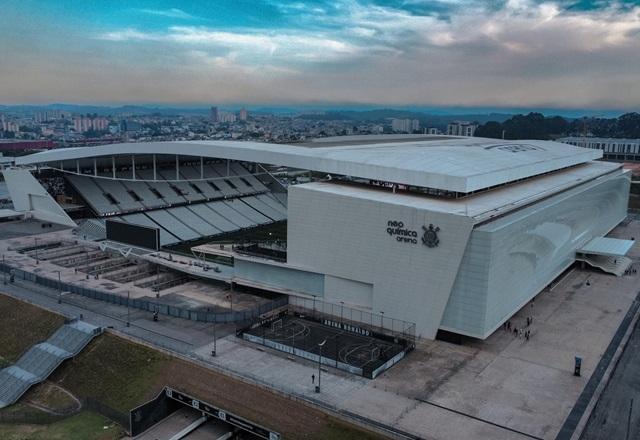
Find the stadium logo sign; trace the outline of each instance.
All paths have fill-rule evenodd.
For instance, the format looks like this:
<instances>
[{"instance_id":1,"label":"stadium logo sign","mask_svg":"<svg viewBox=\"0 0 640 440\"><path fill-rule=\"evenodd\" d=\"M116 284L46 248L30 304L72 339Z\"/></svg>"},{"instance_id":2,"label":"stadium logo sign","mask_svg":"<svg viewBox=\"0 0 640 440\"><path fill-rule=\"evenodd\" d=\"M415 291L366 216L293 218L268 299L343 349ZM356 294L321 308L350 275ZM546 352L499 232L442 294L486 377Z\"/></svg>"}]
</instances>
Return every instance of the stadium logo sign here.
<instances>
[{"instance_id":1,"label":"stadium logo sign","mask_svg":"<svg viewBox=\"0 0 640 440\"><path fill-rule=\"evenodd\" d=\"M395 237L398 242L417 244L418 232L414 230L405 228L403 221L389 220L387 224L386 232L392 237Z\"/></svg>"},{"instance_id":2,"label":"stadium logo sign","mask_svg":"<svg viewBox=\"0 0 640 440\"><path fill-rule=\"evenodd\" d=\"M436 226L435 228L433 224L430 224L428 228L422 225L423 232L422 243L428 247L432 248L438 246L439 242L438 232L440 231L440 228Z\"/></svg>"},{"instance_id":3,"label":"stadium logo sign","mask_svg":"<svg viewBox=\"0 0 640 440\"><path fill-rule=\"evenodd\" d=\"M530 144L521 144L513 143L511 144L500 144L490 145L483 148L486 150L496 149L513 153L515 153L530 151L546 151L546 149L542 147Z\"/></svg>"}]
</instances>

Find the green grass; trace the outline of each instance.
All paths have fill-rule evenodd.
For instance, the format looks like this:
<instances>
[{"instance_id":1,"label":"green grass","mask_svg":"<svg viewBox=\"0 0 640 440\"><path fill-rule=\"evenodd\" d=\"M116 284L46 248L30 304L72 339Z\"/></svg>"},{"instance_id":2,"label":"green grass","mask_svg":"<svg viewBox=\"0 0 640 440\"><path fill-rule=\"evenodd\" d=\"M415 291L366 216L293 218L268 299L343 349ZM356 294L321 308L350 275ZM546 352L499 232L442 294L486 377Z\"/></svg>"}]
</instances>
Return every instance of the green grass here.
<instances>
[{"instance_id":1,"label":"green grass","mask_svg":"<svg viewBox=\"0 0 640 440\"><path fill-rule=\"evenodd\" d=\"M0 294L0 340L0 366L5 366L16 361L30 346L45 340L59 327L65 322L62 316L12 298Z\"/></svg>"},{"instance_id":2,"label":"green grass","mask_svg":"<svg viewBox=\"0 0 640 440\"><path fill-rule=\"evenodd\" d=\"M125 434L122 429L111 421L100 415L90 412L85 411L76 415L48 425L24 425L0 424L0 438L4 440L65 440L69 439L80 440L114 440L122 438Z\"/></svg>"},{"instance_id":3,"label":"green grass","mask_svg":"<svg viewBox=\"0 0 640 440\"><path fill-rule=\"evenodd\" d=\"M50 380L58 384L80 398L91 398L99 401L118 411L125 413L146 400L157 386L157 379L161 370L172 359L162 353L106 333L92 341L88 347L77 357L62 366L51 376Z\"/></svg>"},{"instance_id":4,"label":"green grass","mask_svg":"<svg viewBox=\"0 0 640 440\"><path fill-rule=\"evenodd\" d=\"M32 387L25 395L22 401L38 405L59 414L70 414L78 410L78 402L72 398L69 394L65 392L58 387L49 382L45 382Z\"/></svg>"}]
</instances>

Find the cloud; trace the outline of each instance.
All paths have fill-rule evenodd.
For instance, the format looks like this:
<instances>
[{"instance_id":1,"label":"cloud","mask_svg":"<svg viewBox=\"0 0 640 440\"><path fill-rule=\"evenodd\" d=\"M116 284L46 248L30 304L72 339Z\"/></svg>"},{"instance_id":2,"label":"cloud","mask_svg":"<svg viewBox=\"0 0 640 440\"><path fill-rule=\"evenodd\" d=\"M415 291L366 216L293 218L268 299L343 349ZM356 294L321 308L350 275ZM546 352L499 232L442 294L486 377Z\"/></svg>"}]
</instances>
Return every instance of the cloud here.
<instances>
[{"instance_id":1,"label":"cloud","mask_svg":"<svg viewBox=\"0 0 640 440\"><path fill-rule=\"evenodd\" d=\"M242 32L219 31L201 27L173 26L165 32L144 32L134 29L124 29L99 35L98 39L117 42L133 42L148 41L170 43L196 48L225 49L248 62L260 64L267 59L307 60L305 61L324 60L356 55L360 48L344 41L326 36L310 36L303 32L280 33L264 31L256 32L252 31Z\"/></svg>"},{"instance_id":2,"label":"cloud","mask_svg":"<svg viewBox=\"0 0 640 440\"><path fill-rule=\"evenodd\" d=\"M82 91L97 100L106 98L143 101L183 101L303 102L308 101L365 103L499 106L634 107L640 102L637 74L640 69L640 7L630 2L593 2L581 9L574 0L543 1L525 0L484 1L478 0L399 0L384 5L370 0L343 0L294 3L272 0L270 4L280 14L276 18L214 26L175 25L147 30L135 22L72 40L86 46L81 50L62 44L57 52L39 51L40 60L45 64L47 55L66 62L56 66L57 75L33 72L29 86L19 88L25 93L37 93L39 86L48 92L58 90L62 84L52 84L50 77L74 79L67 90L79 90L82 83L88 84ZM3 74L2 88L7 94L17 90ZM18 72L11 79L17 83L25 81ZM26 56L7 53L7 59ZM98 61L86 54L101 54ZM122 82L131 87L124 94ZM74 75L62 73L67 68Z\"/></svg>"},{"instance_id":3,"label":"cloud","mask_svg":"<svg viewBox=\"0 0 640 440\"><path fill-rule=\"evenodd\" d=\"M168 9L138 9L139 12L146 14L153 15L170 18L183 19L187 20L196 18L196 17L180 9L176 8L172 8Z\"/></svg>"}]
</instances>

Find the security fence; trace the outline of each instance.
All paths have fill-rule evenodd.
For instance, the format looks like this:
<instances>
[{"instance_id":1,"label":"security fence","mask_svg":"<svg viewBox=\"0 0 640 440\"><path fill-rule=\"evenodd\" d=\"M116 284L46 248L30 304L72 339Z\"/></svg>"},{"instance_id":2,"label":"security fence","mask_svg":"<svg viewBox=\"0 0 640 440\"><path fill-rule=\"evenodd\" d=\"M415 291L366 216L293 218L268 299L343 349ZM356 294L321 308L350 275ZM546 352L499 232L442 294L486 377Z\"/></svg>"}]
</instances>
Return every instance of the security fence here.
<instances>
[{"instance_id":1,"label":"security fence","mask_svg":"<svg viewBox=\"0 0 640 440\"><path fill-rule=\"evenodd\" d=\"M242 321L249 321L275 309L285 306L288 302L288 298L283 296L249 310L237 311L218 312L207 310L193 310L161 303L157 301L139 298L130 298L126 295L89 288L46 277L22 270L0 262L0 271L10 274L16 278L35 283L62 292L66 292L109 303L164 315L202 322L231 323Z\"/></svg>"}]
</instances>

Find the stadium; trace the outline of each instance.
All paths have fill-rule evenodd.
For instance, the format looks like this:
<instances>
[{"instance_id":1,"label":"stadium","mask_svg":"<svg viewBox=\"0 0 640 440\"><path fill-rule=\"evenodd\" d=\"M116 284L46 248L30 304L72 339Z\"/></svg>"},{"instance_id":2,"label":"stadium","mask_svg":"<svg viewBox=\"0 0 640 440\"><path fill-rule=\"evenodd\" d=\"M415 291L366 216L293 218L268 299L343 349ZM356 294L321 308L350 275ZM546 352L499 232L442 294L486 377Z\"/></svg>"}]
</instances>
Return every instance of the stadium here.
<instances>
[{"instance_id":1,"label":"stadium","mask_svg":"<svg viewBox=\"0 0 640 440\"><path fill-rule=\"evenodd\" d=\"M604 237L626 217L630 177L620 164L601 161L602 151L547 141L504 141L492 139L418 135L323 138L295 145L224 141L126 143L95 147L55 149L16 158L16 167L3 172L16 211L32 218L75 227L77 236L132 248L164 265L193 274L193 267L173 264L172 255L190 255L203 262L197 276L284 296L297 313L288 317L275 316L256 325L247 336L264 340L265 331L284 341L292 336L291 352L304 351L295 340L297 319L309 320L303 331L312 331L319 322L326 326L349 326L352 335L380 327L390 350L398 338L392 335L415 332L415 336L430 339L460 336L485 339L535 297L538 293L577 261L617 276L625 272L631 260L625 257L633 241Z\"/></svg>"}]
</instances>

